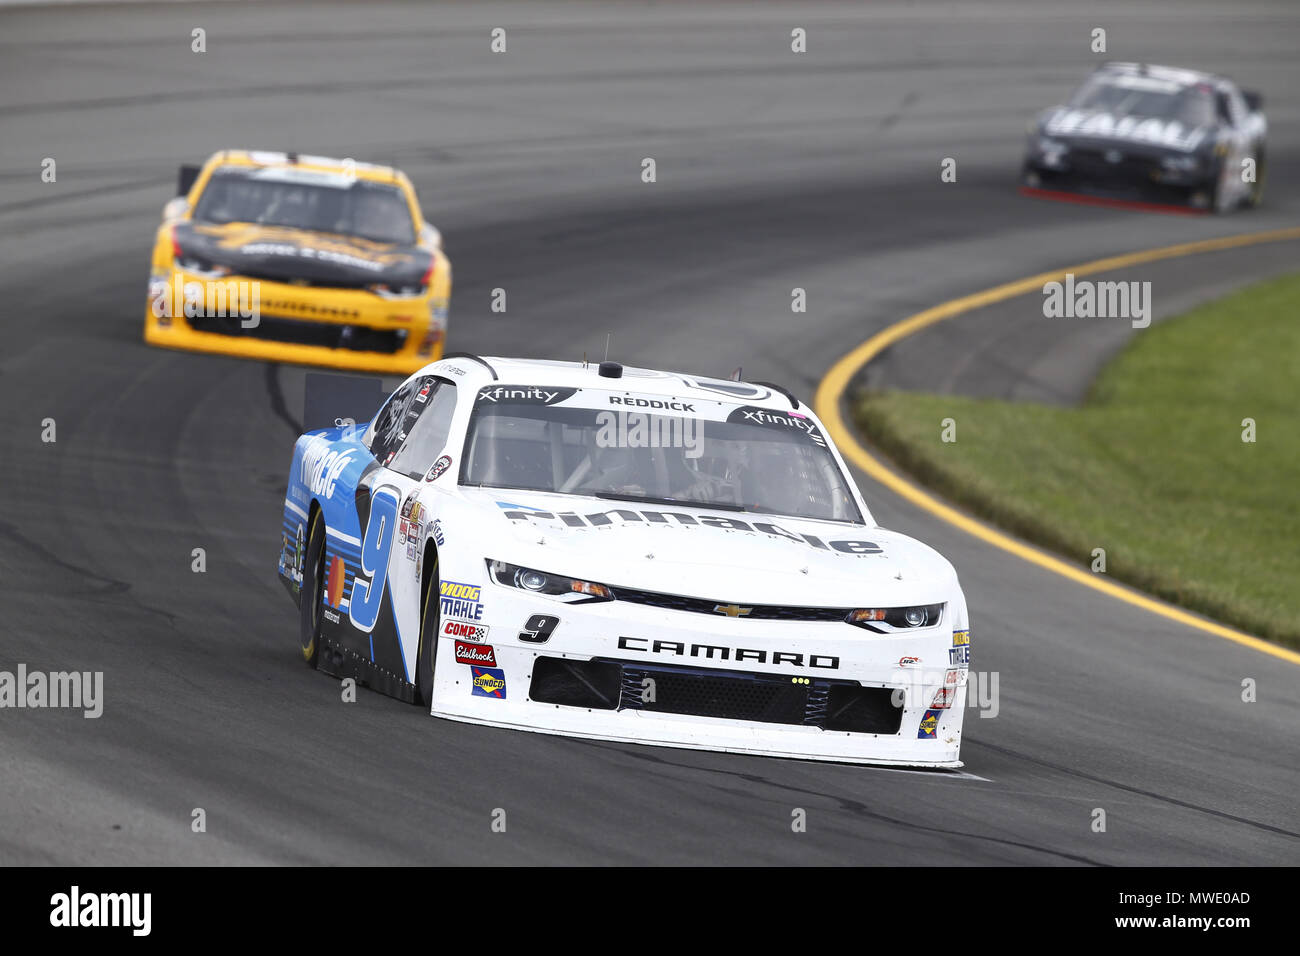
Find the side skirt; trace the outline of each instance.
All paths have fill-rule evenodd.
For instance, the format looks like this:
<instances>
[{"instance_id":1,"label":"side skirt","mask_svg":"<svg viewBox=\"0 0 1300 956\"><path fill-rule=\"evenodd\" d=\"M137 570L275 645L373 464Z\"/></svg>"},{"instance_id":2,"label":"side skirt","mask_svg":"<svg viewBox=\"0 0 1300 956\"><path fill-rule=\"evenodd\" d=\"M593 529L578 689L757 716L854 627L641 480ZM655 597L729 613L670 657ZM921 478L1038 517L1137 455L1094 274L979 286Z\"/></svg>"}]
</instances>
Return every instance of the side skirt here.
<instances>
[{"instance_id":1,"label":"side skirt","mask_svg":"<svg viewBox=\"0 0 1300 956\"><path fill-rule=\"evenodd\" d=\"M401 675L386 670L367 658L322 635L318 661L318 669L340 679L352 678L360 685L409 703L415 703L416 687Z\"/></svg>"}]
</instances>

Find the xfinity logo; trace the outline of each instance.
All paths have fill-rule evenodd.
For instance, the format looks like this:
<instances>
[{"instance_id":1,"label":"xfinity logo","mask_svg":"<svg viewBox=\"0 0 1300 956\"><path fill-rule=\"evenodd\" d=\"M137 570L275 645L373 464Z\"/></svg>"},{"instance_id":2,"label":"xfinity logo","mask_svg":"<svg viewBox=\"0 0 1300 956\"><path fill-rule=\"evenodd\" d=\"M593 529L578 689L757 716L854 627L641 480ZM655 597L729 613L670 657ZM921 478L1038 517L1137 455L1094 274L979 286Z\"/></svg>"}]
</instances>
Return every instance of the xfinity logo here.
<instances>
[{"instance_id":1,"label":"xfinity logo","mask_svg":"<svg viewBox=\"0 0 1300 956\"><path fill-rule=\"evenodd\" d=\"M609 396L609 404L669 410L694 413L696 408L691 404L677 401L665 400L655 400L640 398L613 396Z\"/></svg>"},{"instance_id":2,"label":"xfinity logo","mask_svg":"<svg viewBox=\"0 0 1300 956\"><path fill-rule=\"evenodd\" d=\"M797 429L803 431L817 443L824 446L825 442L818 432L816 427L812 421L801 416L795 416L776 414L762 409L744 410L742 420L762 425L778 425Z\"/></svg>"},{"instance_id":3,"label":"xfinity logo","mask_svg":"<svg viewBox=\"0 0 1300 956\"><path fill-rule=\"evenodd\" d=\"M78 886L73 885L69 893L56 893L51 898L50 924L54 927L130 927L135 937L148 936L151 931L151 893L81 893Z\"/></svg>"},{"instance_id":4,"label":"xfinity logo","mask_svg":"<svg viewBox=\"0 0 1300 956\"><path fill-rule=\"evenodd\" d=\"M557 391L549 391L536 387L521 387L497 386L481 389L478 395L478 401L495 403L504 400L540 401L550 405L561 393Z\"/></svg>"},{"instance_id":5,"label":"xfinity logo","mask_svg":"<svg viewBox=\"0 0 1300 956\"><path fill-rule=\"evenodd\" d=\"M618 642L618 649L678 656L746 662L826 669L839 669L839 656L782 652L768 652L764 650L728 647L723 645L689 644L682 642L621 636Z\"/></svg>"}]
</instances>

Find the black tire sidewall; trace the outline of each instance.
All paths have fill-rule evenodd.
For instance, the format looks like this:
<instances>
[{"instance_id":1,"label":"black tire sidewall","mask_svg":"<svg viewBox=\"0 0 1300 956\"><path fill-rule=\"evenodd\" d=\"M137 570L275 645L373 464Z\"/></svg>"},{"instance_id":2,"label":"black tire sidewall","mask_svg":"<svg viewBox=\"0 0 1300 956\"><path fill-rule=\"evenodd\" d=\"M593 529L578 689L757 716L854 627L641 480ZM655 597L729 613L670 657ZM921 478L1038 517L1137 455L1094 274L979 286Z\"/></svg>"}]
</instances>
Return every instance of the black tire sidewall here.
<instances>
[{"instance_id":1,"label":"black tire sidewall","mask_svg":"<svg viewBox=\"0 0 1300 956\"><path fill-rule=\"evenodd\" d=\"M417 654L415 682L417 703L431 708L440 618L439 581L437 551L433 550L430 555L431 566L428 570L427 590L422 590L422 601L420 636Z\"/></svg>"},{"instance_id":2,"label":"black tire sidewall","mask_svg":"<svg viewBox=\"0 0 1300 956\"><path fill-rule=\"evenodd\" d=\"M321 624L323 619L322 606L325 541L325 526L323 516L319 510L312 515L305 552L300 593L300 647L305 661L314 668L319 661Z\"/></svg>"}]
</instances>

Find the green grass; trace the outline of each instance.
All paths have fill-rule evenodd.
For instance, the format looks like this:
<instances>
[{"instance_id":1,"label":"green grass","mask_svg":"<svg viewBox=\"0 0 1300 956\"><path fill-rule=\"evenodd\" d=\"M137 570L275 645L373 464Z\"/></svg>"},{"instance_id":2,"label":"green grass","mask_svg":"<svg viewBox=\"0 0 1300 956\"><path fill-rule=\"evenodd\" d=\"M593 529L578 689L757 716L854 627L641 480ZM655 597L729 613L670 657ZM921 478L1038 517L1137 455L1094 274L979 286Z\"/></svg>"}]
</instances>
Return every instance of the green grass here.
<instances>
[{"instance_id":1,"label":"green grass","mask_svg":"<svg viewBox=\"0 0 1300 956\"><path fill-rule=\"evenodd\" d=\"M1077 408L888 391L856 395L853 410L861 431L905 469L950 499L1012 531L1088 567L1094 547L1106 550L1107 573L1146 591L1262 637L1300 648L1300 274L1254 286L1138 333L1133 343L1102 371L1085 403ZM955 418L957 442L941 442L941 420ZM1256 443L1242 442L1244 418L1256 422Z\"/></svg>"}]
</instances>

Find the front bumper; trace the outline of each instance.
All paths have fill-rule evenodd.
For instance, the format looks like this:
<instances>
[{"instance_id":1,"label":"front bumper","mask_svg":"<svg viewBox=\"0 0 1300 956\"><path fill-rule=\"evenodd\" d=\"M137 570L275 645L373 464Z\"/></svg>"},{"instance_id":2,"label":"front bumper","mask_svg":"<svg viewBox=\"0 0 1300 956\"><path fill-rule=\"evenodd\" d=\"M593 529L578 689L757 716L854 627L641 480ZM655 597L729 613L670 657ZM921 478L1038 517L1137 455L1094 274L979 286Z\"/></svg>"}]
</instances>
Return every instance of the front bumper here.
<instances>
[{"instance_id":1,"label":"front bumper","mask_svg":"<svg viewBox=\"0 0 1300 956\"><path fill-rule=\"evenodd\" d=\"M940 626L904 635L878 635L842 623L733 620L616 602L575 606L543 601L489 584L483 591L487 634L479 647L490 647L493 666L457 662L457 637L440 636L432 715L449 719L521 730L652 745L844 762L939 768L958 768L966 689L966 663L949 667L954 638L949 617ZM585 706L555 702L554 675L566 668L593 689ZM561 618L545 644L521 641L523 623L537 613ZM952 670L959 674L948 709L931 706ZM873 713L845 720L845 702L857 695ZM654 702L643 699L649 677ZM602 687L599 673L610 675Z\"/></svg>"},{"instance_id":2,"label":"front bumper","mask_svg":"<svg viewBox=\"0 0 1300 956\"><path fill-rule=\"evenodd\" d=\"M1026 156L1022 173L1022 183L1032 188L1073 192L1104 198L1156 202L1177 205L1189 204L1193 196L1213 185L1215 178L1212 171L1203 169L1176 171L1161 167L1160 157L1116 152L1121 158L1115 162L1106 161L1104 150L1077 150L1061 161L1050 163L1042 156L1032 152Z\"/></svg>"},{"instance_id":3,"label":"front bumper","mask_svg":"<svg viewBox=\"0 0 1300 956\"><path fill-rule=\"evenodd\" d=\"M256 325L245 329L241 315L231 313L229 302L237 302L239 283L253 282L234 275L213 280L177 270L166 278L154 276L145 310L144 341L154 346L255 359L331 367L347 370L406 375L442 357L446 322L430 317L435 301L444 317L447 299L436 291L425 297L393 301L378 300L365 290L306 288L259 280L257 301L263 304ZM164 295L167 303L180 306L172 290L177 281L202 283L205 291L202 313L187 318L183 310L173 307L170 315L155 315L155 295ZM213 287L222 284L233 291L219 301Z\"/></svg>"}]
</instances>

